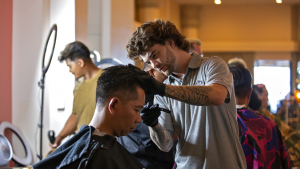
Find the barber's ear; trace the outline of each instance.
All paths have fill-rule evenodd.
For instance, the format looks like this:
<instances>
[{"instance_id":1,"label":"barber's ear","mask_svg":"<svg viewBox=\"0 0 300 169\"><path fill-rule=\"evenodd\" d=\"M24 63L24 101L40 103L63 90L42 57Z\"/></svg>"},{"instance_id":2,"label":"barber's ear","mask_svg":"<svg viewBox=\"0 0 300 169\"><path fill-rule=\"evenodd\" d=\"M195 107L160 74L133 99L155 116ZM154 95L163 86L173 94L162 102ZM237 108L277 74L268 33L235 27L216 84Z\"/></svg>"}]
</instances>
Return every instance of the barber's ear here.
<instances>
[{"instance_id":1,"label":"barber's ear","mask_svg":"<svg viewBox=\"0 0 300 169\"><path fill-rule=\"evenodd\" d=\"M117 104L119 103L119 99L115 97L114 97L110 99L108 104L108 108L111 114L115 114Z\"/></svg>"},{"instance_id":2,"label":"barber's ear","mask_svg":"<svg viewBox=\"0 0 300 169\"><path fill-rule=\"evenodd\" d=\"M165 45L168 45L173 48L175 47L175 44L173 40L166 40Z\"/></svg>"},{"instance_id":3,"label":"barber's ear","mask_svg":"<svg viewBox=\"0 0 300 169\"><path fill-rule=\"evenodd\" d=\"M85 63L83 59L79 59L78 58L77 63L80 67L83 67Z\"/></svg>"}]
</instances>

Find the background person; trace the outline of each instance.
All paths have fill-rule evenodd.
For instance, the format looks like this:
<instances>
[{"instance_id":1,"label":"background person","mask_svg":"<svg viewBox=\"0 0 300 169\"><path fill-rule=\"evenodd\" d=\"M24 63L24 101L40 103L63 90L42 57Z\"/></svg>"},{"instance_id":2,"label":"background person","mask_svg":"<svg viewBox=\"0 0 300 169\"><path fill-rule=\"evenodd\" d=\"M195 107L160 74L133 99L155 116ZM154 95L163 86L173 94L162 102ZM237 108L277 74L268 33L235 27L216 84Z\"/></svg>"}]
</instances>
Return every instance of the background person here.
<instances>
[{"instance_id":1,"label":"background person","mask_svg":"<svg viewBox=\"0 0 300 169\"><path fill-rule=\"evenodd\" d=\"M59 61L63 62L64 60L70 72L74 75L76 79L84 77L84 82L76 82L73 93L74 96L72 113L65 124L62 130L55 139L54 145L50 144L51 147L54 148L59 146L64 138L72 134L80 129L81 125L85 125L89 124L92 118L96 103L95 99L96 93L97 78L102 74L102 70L95 66L90 57L90 52L88 48L82 43L78 41L74 41L76 42L69 43L61 53L61 56L59 57Z\"/></svg>"},{"instance_id":2,"label":"background person","mask_svg":"<svg viewBox=\"0 0 300 169\"><path fill-rule=\"evenodd\" d=\"M191 55L194 51L195 52L199 55L203 56L202 51L202 47L201 49L202 42L198 39L187 39L190 45L189 50L188 54L189 52Z\"/></svg>"},{"instance_id":3,"label":"background person","mask_svg":"<svg viewBox=\"0 0 300 169\"><path fill-rule=\"evenodd\" d=\"M243 148L247 164L248 169L268 168L277 169L291 169L292 167L290 157L281 134L275 122L264 116L251 110L247 109L250 98L252 91L252 77L249 71L245 68L241 66L232 66L232 65L228 67L233 75L235 92L236 98L237 118L239 125L240 141Z\"/></svg>"},{"instance_id":4,"label":"background person","mask_svg":"<svg viewBox=\"0 0 300 169\"><path fill-rule=\"evenodd\" d=\"M233 58L229 60L228 61L228 65L242 66L243 67L247 69L247 65L245 61L241 58L240 58L234 57L236 58Z\"/></svg>"}]
</instances>

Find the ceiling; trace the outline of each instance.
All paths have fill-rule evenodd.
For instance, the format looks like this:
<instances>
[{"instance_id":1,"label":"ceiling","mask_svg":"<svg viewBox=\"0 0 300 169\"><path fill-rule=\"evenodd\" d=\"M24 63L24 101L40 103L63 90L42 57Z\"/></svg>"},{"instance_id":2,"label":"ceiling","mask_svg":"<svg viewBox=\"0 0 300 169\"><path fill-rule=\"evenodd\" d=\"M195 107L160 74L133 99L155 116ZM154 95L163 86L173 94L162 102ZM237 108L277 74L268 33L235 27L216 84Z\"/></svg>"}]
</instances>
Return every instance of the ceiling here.
<instances>
[{"instance_id":1,"label":"ceiling","mask_svg":"<svg viewBox=\"0 0 300 169\"><path fill-rule=\"evenodd\" d=\"M222 4L220 5L224 5L229 4L231 5L236 4L276 4L276 0L221 0ZM178 3L183 4L203 5L210 5L208 4L214 5L214 0L176 0ZM300 4L300 0L282 0L282 4ZM280 5L279 3L278 5Z\"/></svg>"}]
</instances>

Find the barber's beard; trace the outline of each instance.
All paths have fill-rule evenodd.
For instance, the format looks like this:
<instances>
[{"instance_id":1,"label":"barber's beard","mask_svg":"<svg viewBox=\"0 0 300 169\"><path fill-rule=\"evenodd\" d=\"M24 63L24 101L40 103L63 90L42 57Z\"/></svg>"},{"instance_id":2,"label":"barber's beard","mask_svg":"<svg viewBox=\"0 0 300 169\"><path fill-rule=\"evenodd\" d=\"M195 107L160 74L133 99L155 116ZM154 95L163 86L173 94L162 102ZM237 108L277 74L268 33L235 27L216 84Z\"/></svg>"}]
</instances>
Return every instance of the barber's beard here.
<instances>
[{"instance_id":1,"label":"barber's beard","mask_svg":"<svg viewBox=\"0 0 300 169\"><path fill-rule=\"evenodd\" d=\"M172 73L173 73L175 65L175 61L176 61L175 55L173 54L171 50L169 50L169 49L166 45L166 62L165 66L168 66L168 70L167 70L163 72L162 73L166 75L167 76L168 76Z\"/></svg>"}]
</instances>

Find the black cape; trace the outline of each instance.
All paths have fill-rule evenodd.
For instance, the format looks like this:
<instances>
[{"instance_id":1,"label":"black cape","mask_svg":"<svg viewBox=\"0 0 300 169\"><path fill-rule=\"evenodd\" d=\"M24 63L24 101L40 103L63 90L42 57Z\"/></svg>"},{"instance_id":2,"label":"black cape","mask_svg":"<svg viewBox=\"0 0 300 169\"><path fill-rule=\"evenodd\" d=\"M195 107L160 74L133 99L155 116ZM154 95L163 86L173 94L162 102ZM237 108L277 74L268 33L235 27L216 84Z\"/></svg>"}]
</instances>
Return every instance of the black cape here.
<instances>
[{"instance_id":1,"label":"black cape","mask_svg":"<svg viewBox=\"0 0 300 169\"><path fill-rule=\"evenodd\" d=\"M104 136L92 135L95 129L93 127L84 125L81 128L79 132L53 152L46 158L39 162L33 165L33 169L48 169L52 168L58 169L63 168L76 169L74 168L82 169L87 168L94 169L92 168L115 169L125 169L129 168L136 169L141 169L145 167L132 155L116 141L116 139L111 136L107 135Z\"/></svg>"},{"instance_id":2,"label":"black cape","mask_svg":"<svg viewBox=\"0 0 300 169\"><path fill-rule=\"evenodd\" d=\"M148 169L172 169L173 165L175 164L174 160L176 144L175 142L174 145L172 149L168 152L164 152L159 149L151 139L149 129L147 125L143 123L138 123L137 127L136 128L133 132L131 132L126 136L119 137L118 136L117 141L133 155Z\"/></svg>"}]
</instances>

